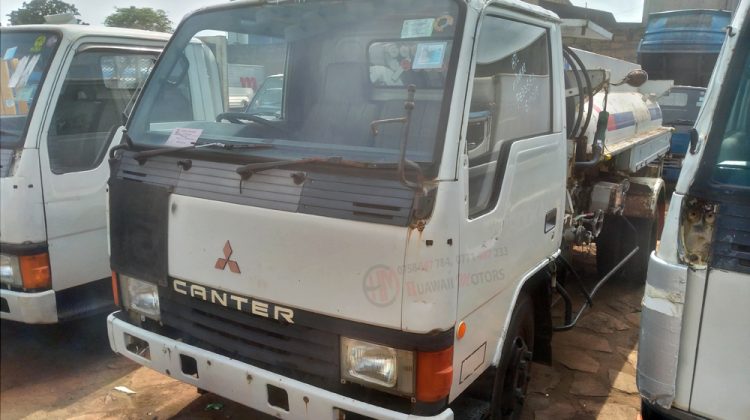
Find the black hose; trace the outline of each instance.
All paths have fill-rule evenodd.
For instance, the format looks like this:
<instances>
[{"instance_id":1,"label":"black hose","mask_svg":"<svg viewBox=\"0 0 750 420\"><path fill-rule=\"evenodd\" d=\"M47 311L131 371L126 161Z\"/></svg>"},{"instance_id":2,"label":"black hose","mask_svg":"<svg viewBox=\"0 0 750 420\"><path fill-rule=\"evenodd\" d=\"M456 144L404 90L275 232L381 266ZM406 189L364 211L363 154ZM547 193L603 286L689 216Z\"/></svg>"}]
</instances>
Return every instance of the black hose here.
<instances>
[{"instance_id":1,"label":"black hose","mask_svg":"<svg viewBox=\"0 0 750 420\"><path fill-rule=\"evenodd\" d=\"M575 122L572 128L568 130L567 137L570 138L575 138L574 134L577 132L583 117L583 108L584 94L581 77L580 78L579 72L576 68L576 62L573 60L571 55L565 50L563 50L563 55L565 59L571 67L575 78L578 91L579 103L578 111Z\"/></svg>"},{"instance_id":2,"label":"black hose","mask_svg":"<svg viewBox=\"0 0 750 420\"><path fill-rule=\"evenodd\" d=\"M599 113L592 149L593 154L591 159L587 161L575 161L575 168L585 168L592 167L598 164L601 158L604 147L604 141L608 125L609 115L607 111L604 110Z\"/></svg>"},{"instance_id":3,"label":"black hose","mask_svg":"<svg viewBox=\"0 0 750 420\"><path fill-rule=\"evenodd\" d=\"M584 123L580 130L580 134L578 135L583 135L586 131L590 122L593 111L593 88L590 77L585 66L580 58L571 48L567 46L563 46L563 50L569 54L575 60L582 72L584 76L586 83L586 91L588 92L589 98L587 113L587 115ZM574 135L577 133L573 133Z\"/></svg>"}]
</instances>

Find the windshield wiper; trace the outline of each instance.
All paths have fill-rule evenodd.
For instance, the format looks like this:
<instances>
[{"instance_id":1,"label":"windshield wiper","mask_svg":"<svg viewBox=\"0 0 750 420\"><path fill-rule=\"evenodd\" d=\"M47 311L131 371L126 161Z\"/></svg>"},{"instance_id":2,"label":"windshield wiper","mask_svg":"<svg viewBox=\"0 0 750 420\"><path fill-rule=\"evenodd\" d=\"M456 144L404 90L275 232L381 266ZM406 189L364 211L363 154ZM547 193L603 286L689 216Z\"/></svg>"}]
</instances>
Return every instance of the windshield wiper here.
<instances>
[{"instance_id":1,"label":"windshield wiper","mask_svg":"<svg viewBox=\"0 0 750 420\"><path fill-rule=\"evenodd\" d=\"M6 135L10 135L18 137L20 137L21 133L21 131L11 130L3 128L0 128L0 134Z\"/></svg>"},{"instance_id":2,"label":"windshield wiper","mask_svg":"<svg viewBox=\"0 0 750 420\"><path fill-rule=\"evenodd\" d=\"M407 158L407 145L409 138L412 112L415 107L415 99L416 85L410 84L407 88L407 98L404 104L405 114L401 117L371 121L370 126L373 136L377 136L379 133L378 126L382 124L389 124L398 123L403 124L402 135L400 141L399 161L397 170L401 184L409 188L422 195L426 193L424 183L424 177L421 166L417 163ZM406 168L407 166L416 172L417 178L416 182L411 181L406 178Z\"/></svg>"},{"instance_id":3,"label":"windshield wiper","mask_svg":"<svg viewBox=\"0 0 750 420\"><path fill-rule=\"evenodd\" d=\"M221 148L226 150L249 149L266 149L273 148L274 145L267 143L228 144L230 143L213 142L213 143L196 144L180 147L167 147L156 149L140 151L134 154L133 158L142 166L149 158L192 149L207 148Z\"/></svg>"},{"instance_id":4,"label":"windshield wiper","mask_svg":"<svg viewBox=\"0 0 750 420\"><path fill-rule=\"evenodd\" d=\"M255 173L265 170L294 165L314 163L318 163L357 168L373 169L390 168L396 165L393 163L381 163L358 161L346 160L339 156L332 157L315 157L292 160L284 160L252 163L241 166L236 169L236 172L245 180L249 179Z\"/></svg>"}]
</instances>

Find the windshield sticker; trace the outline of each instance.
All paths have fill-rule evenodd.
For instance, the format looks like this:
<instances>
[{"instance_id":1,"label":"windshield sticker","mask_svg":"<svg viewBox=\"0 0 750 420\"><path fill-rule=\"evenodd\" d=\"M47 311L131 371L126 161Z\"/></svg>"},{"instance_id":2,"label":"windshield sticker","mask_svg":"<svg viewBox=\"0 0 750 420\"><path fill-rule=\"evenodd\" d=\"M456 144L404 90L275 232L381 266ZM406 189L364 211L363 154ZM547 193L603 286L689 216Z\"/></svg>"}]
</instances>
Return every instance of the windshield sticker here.
<instances>
[{"instance_id":1,"label":"windshield sticker","mask_svg":"<svg viewBox=\"0 0 750 420\"><path fill-rule=\"evenodd\" d=\"M8 81L8 88L20 88L25 86L35 67L41 55L38 54L33 56L24 56L19 62L14 73Z\"/></svg>"},{"instance_id":2,"label":"windshield sticker","mask_svg":"<svg viewBox=\"0 0 750 420\"><path fill-rule=\"evenodd\" d=\"M444 15L436 18L433 25L435 32L443 32L448 26L453 26L454 22L453 16L449 15Z\"/></svg>"},{"instance_id":3,"label":"windshield sticker","mask_svg":"<svg viewBox=\"0 0 750 420\"><path fill-rule=\"evenodd\" d=\"M7 61L10 60L14 57L18 47L17 46L13 46L15 47L8 48L5 53L2 59Z\"/></svg>"},{"instance_id":4,"label":"windshield sticker","mask_svg":"<svg viewBox=\"0 0 750 420\"><path fill-rule=\"evenodd\" d=\"M58 38L55 36L51 36L47 39L46 46L48 47L52 47L57 44Z\"/></svg>"},{"instance_id":5,"label":"windshield sticker","mask_svg":"<svg viewBox=\"0 0 750 420\"><path fill-rule=\"evenodd\" d=\"M445 55L445 51L447 46L447 42L434 42L430 43L418 43L413 63L412 64L412 69L438 69L443 67L443 62Z\"/></svg>"},{"instance_id":6,"label":"windshield sticker","mask_svg":"<svg viewBox=\"0 0 750 420\"><path fill-rule=\"evenodd\" d=\"M435 18L427 18L425 19L414 19L404 20L401 33L401 38L407 38L430 37L433 31L433 27L435 22Z\"/></svg>"},{"instance_id":7,"label":"windshield sticker","mask_svg":"<svg viewBox=\"0 0 750 420\"><path fill-rule=\"evenodd\" d=\"M43 35L39 35L41 36L37 37L32 48L30 50L31 53L37 53L41 51L45 44L46 39L48 39Z\"/></svg>"},{"instance_id":8,"label":"windshield sticker","mask_svg":"<svg viewBox=\"0 0 750 420\"><path fill-rule=\"evenodd\" d=\"M187 128L176 128L172 130L170 135L165 143L166 146L185 147L193 145L198 139L202 133L203 129Z\"/></svg>"},{"instance_id":9,"label":"windshield sticker","mask_svg":"<svg viewBox=\"0 0 750 420\"><path fill-rule=\"evenodd\" d=\"M18 91L16 98L19 102L30 102L33 97L34 93L36 89L36 86L26 86Z\"/></svg>"}]
</instances>

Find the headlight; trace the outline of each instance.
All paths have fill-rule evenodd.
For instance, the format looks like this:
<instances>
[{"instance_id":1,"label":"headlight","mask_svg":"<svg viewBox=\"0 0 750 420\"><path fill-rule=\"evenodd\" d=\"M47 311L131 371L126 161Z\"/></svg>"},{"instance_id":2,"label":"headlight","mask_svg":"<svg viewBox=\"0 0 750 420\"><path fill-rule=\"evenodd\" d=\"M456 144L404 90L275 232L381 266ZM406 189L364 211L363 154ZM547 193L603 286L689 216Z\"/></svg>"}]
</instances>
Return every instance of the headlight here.
<instances>
[{"instance_id":1,"label":"headlight","mask_svg":"<svg viewBox=\"0 0 750 420\"><path fill-rule=\"evenodd\" d=\"M45 252L20 256L5 254L0 254L0 283L31 291L37 291L49 289L51 285L49 255Z\"/></svg>"},{"instance_id":2,"label":"headlight","mask_svg":"<svg viewBox=\"0 0 750 420\"><path fill-rule=\"evenodd\" d=\"M18 257L14 255L0 254L0 283L9 285L20 288L23 287L19 261Z\"/></svg>"},{"instance_id":3,"label":"headlight","mask_svg":"<svg viewBox=\"0 0 750 420\"><path fill-rule=\"evenodd\" d=\"M414 391L414 356L412 352L358 340L341 337L341 375L343 379L375 387L391 393L406 395L412 395Z\"/></svg>"},{"instance_id":4,"label":"headlight","mask_svg":"<svg viewBox=\"0 0 750 420\"><path fill-rule=\"evenodd\" d=\"M160 321L160 311L158 291L157 285L149 283L124 275L120 275L121 283L124 295L123 298L125 308L133 310L152 319Z\"/></svg>"}]
</instances>

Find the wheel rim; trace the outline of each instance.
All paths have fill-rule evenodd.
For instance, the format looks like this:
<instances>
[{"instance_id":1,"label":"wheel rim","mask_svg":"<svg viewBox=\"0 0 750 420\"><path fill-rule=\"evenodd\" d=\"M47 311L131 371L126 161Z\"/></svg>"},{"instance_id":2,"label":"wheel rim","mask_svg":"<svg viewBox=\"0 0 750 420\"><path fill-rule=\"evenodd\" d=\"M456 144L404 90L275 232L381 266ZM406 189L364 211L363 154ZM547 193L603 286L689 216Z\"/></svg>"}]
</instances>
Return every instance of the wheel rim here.
<instances>
[{"instance_id":1,"label":"wheel rim","mask_svg":"<svg viewBox=\"0 0 750 420\"><path fill-rule=\"evenodd\" d=\"M511 348L511 354L503 385L503 391L501 401L502 413L502 418L517 418L520 414L525 401L528 385L530 378L530 373L532 354L526 341L523 337L517 336L513 341Z\"/></svg>"}]
</instances>

